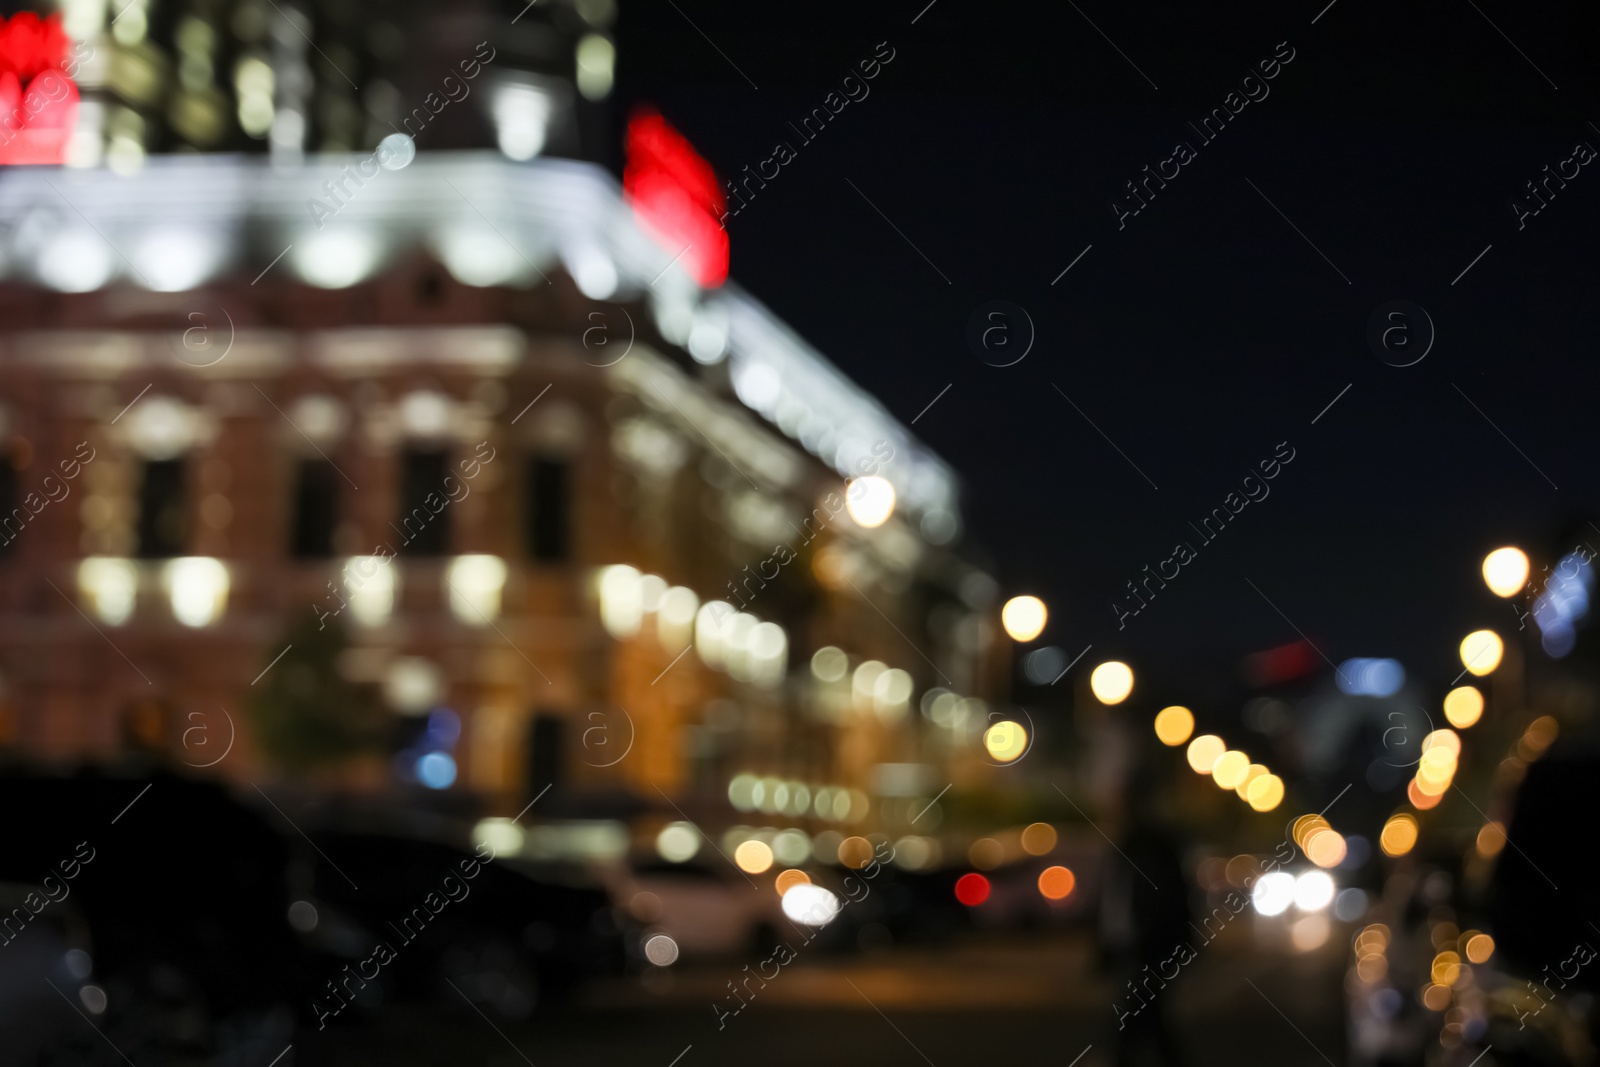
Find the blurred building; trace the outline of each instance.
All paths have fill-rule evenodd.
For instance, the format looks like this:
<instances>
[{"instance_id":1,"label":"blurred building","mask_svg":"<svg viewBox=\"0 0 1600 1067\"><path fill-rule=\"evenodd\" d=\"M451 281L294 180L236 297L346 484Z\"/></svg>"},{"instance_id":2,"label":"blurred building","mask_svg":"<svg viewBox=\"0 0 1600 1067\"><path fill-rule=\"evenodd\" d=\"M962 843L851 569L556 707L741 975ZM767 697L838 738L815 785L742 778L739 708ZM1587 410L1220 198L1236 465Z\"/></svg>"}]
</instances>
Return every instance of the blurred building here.
<instances>
[{"instance_id":1,"label":"blurred building","mask_svg":"<svg viewBox=\"0 0 1600 1067\"><path fill-rule=\"evenodd\" d=\"M950 469L767 310L730 282L711 171L663 121L645 114L631 124L626 193L601 166L600 107L610 87L609 3L388 5L370 19L360 4L142 3L62 2L72 48L86 56L66 166L0 167L0 440L4 441L0 631L6 739L33 757L68 759L108 755L136 709L164 709L168 750L198 767L238 739L214 773L253 779L274 757L249 710L268 692L296 701L321 682L307 652L337 630L348 640L334 662L339 684L378 694L397 724L387 749L340 772L373 787L416 778L516 807L554 782L572 796L611 790L705 800L831 821L899 817L981 762L996 584L961 553L957 485Z\"/></svg>"}]
</instances>

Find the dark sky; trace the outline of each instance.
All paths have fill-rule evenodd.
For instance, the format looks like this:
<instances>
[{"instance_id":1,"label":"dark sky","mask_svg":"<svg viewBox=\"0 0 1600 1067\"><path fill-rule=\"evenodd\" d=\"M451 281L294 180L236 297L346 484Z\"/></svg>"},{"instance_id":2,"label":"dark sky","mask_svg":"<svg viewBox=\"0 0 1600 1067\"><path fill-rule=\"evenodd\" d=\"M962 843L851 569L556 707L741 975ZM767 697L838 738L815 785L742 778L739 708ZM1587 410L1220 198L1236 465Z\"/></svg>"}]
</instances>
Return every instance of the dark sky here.
<instances>
[{"instance_id":1,"label":"dark sky","mask_svg":"<svg viewBox=\"0 0 1600 1067\"><path fill-rule=\"evenodd\" d=\"M1054 612L1044 640L1186 674L1234 678L1241 654L1295 639L1295 625L1331 656L1394 655L1438 686L1456 673L1458 640L1476 626L1515 629L1513 610L1484 590L1477 568L1485 551L1509 541L1548 551L1594 506L1600 485L1594 431L1600 160L1585 167L1520 231L1509 203L1582 140L1600 149L1600 18L1593 9L1480 0L1399 5L1350 0L1279 3L1039 3L908 0L841 14L839 5L672 0L624 5L619 26L619 101L653 101L727 177L788 141L798 154L730 224L733 276L908 424L949 383L953 386L913 428L963 476L969 535L989 553L1008 592L1036 591ZM1026 308L1038 338L1022 363L999 369L978 360L965 339L974 310L998 298ZM1381 363L1366 342L1369 316L1392 299L1420 304L1438 332L1427 358L1403 369ZM1286 440L1296 457L1212 544L1203 544L1191 528ZM896 56L811 144L790 129L883 40ZM1119 633L1112 600L1183 539L1199 550L1177 579ZM1209 145L1190 129L1264 60L1292 48L1295 56ZM1186 140L1198 154L1121 232L1110 201Z\"/></svg>"}]
</instances>

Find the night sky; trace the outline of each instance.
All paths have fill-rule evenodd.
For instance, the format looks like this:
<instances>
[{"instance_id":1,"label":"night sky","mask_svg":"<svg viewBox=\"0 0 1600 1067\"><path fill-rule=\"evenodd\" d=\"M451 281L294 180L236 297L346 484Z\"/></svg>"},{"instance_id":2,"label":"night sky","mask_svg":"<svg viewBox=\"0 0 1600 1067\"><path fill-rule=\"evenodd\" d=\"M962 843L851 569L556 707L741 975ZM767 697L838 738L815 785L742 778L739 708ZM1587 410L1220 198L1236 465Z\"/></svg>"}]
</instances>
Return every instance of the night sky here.
<instances>
[{"instance_id":1,"label":"night sky","mask_svg":"<svg viewBox=\"0 0 1600 1067\"><path fill-rule=\"evenodd\" d=\"M1596 9L1483 0L1403 5L1317 0L1286 4L1034 3L910 0L842 14L837 6L672 0L622 6L618 103L654 102L727 178L788 142L797 154L730 223L733 276L908 424L948 385L953 385L912 427L962 475L968 532L1007 590L1042 595L1054 614L1042 641L1130 660L1196 692L1237 683L1241 656L1306 635L1331 657L1394 655L1435 688L1459 671L1455 646L1470 628L1516 629L1514 610L1484 589L1477 567L1487 550L1511 541L1545 557L1585 528L1600 489L1593 421L1600 160L1581 168L1520 231L1510 203L1584 141L1600 149ZM1367 344L1369 317L1395 299L1422 306L1438 333L1426 358L1409 368L1386 365ZM990 367L967 344L968 320L992 299L1026 308L1038 338L1020 364ZM1295 457L1211 544L1192 529L1283 443ZM791 129L886 41L895 56L810 144ZM1198 554L1121 632L1112 605L1185 540ZM1186 141L1196 154L1121 230L1111 203ZM1266 60L1294 54L1209 144L1193 128Z\"/></svg>"}]
</instances>

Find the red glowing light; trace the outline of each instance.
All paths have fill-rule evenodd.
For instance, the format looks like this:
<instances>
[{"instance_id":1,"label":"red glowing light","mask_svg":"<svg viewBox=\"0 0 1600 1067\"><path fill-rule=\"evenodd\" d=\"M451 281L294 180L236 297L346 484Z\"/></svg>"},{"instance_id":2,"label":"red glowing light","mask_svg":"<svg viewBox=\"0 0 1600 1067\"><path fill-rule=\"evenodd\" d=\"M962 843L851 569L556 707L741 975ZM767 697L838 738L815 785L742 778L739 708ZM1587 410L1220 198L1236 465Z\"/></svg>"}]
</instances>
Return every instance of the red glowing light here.
<instances>
[{"instance_id":1,"label":"red glowing light","mask_svg":"<svg viewBox=\"0 0 1600 1067\"><path fill-rule=\"evenodd\" d=\"M988 899L991 889L989 880L981 874L970 872L960 877L955 884L955 894L958 901L964 905L974 907L983 903Z\"/></svg>"},{"instance_id":2,"label":"red glowing light","mask_svg":"<svg viewBox=\"0 0 1600 1067\"><path fill-rule=\"evenodd\" d=\"M725 214L725 201L713 169L657 111L641 110L630 119L626 141L627 162L624 172L624 191L642 228L667 250L681 255L680 261L702 287L720 286L728 274L728 235L721 221Z\"/></svg>"},{"instance_id":3,"label":"red glowing light","mask_svg":"<svg viewBox=\"0 0 1600 1067\"><path fill-rule=\"evenodd\" d=\"M68 66L68 41L57 14L41 21L33 12L23 12L0 23L0 164L62 163L76 118L78 99L77 88L65 71Z\"/></svg>"}]
</instances>

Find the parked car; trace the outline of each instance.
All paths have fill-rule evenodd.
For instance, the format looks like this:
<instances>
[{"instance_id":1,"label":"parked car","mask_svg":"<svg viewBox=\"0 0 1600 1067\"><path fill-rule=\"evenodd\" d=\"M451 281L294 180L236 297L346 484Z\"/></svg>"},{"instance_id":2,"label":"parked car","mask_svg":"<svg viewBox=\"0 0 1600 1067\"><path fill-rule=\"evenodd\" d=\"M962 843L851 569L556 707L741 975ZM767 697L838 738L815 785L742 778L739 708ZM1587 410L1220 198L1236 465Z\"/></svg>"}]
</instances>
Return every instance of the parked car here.
<instances>
[{"instance_id":1,"label":"parked car","mask_svg":"<svg viewBox=\"0 0 1600 1067\"><path fill-rule=\"evenodd\" d=\"M358 1012L394 1000L431 999L449 1004L465 1000L508 1019L526 1018L540 1003L566 998L587 978L622 972L629 952L630 927L618 918L603 887L587 883L579 872L538 866L490 850L391 832L328 829L311 831L312 849L301 857L300 892L289 911L309 950L326 962L326 976L313 988L318 1022L355 1004Z\"/></svg>"}]
</instances>

